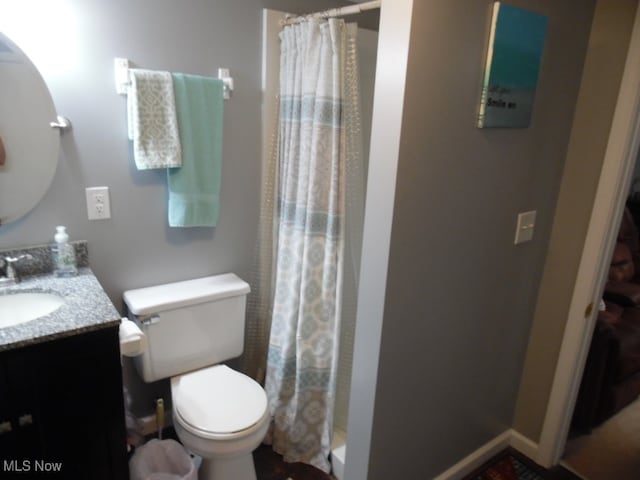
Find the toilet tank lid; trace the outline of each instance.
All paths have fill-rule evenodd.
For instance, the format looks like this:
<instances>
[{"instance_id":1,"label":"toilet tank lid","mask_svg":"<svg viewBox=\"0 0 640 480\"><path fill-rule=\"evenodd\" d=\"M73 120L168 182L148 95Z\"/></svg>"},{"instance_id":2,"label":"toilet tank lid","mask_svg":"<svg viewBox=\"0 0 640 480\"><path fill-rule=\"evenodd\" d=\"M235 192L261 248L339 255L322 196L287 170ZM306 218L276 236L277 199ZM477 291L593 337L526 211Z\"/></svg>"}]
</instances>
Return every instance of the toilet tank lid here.
<instances>
[{"instance_id":1,"label":"toilet tank lid","mask_svg":"<svg viewBox=\"0 0 640 480\"><path fill-rule=\"evenodd\" d=\"M234 296L245 295L250 292L250 285L232 273L228 273L155 286L124 291L123 297L129 311L135 315L148 315L185 306L208 302Z\"/></svg>"}]
</instances>

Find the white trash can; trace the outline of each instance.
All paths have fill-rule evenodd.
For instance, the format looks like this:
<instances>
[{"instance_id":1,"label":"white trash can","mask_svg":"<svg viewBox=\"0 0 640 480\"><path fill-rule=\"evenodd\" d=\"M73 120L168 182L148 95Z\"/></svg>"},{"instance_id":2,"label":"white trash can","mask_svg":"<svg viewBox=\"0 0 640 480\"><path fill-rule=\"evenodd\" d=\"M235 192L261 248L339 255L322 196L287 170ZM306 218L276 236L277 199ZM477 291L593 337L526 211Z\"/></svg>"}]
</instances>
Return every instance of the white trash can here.
<instances>
[{"instance_id":1,"label":"white trash can","mask_svg":"<svg viewBox=\"0 0 640 480\"><path fill-rule=\"evenodd\" d=\"M137 448L129 462L130 480L197 480L197 470L190 456L183 446L173 439L161 440L153 439L145 444Z\"/></svg>"}]
</instances>

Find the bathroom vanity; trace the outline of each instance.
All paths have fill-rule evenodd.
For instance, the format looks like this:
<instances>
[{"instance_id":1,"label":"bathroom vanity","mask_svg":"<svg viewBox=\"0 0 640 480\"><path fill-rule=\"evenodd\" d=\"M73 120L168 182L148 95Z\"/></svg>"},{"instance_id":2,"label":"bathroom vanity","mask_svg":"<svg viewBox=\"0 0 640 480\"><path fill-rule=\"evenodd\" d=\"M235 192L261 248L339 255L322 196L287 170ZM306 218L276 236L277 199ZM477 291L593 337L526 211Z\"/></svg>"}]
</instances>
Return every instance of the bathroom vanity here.
<instances>
[{"instance_id":1,"label":"bathroom vanity","mask_svg":"<svg viewBox=\"0 0 640 480\"><path fill-rule=\"evenodd\" d=\"M62 298L62 304L51 314L0 329L0 477L49 478L108 480L128 478L126 438L118 332L120 317L91 271L81 267L79 276L68 278L57 278L50 274L27 276L21 283L11 286L0 287L0 315L3 296L25 293L51 294Z\"/></svg>"}]
</instances>

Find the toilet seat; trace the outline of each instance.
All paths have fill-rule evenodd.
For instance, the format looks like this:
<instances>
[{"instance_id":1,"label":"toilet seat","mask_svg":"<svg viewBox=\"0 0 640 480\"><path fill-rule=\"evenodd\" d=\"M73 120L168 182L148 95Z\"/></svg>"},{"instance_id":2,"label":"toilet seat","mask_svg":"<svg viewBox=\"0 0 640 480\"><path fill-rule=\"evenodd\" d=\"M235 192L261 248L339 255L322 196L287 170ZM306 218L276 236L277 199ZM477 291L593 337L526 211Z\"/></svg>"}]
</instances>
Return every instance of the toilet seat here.
<instances>
[{"instance_id":1,"label":"toilet seat","mask_svg":"<svg viewBox=\"0 0 640 480\"><path fill-rule=\"evenodd\" d=\"M201 437L216 439L229 439L251 434L253 430L261 428L269 416L267 397L262 387L253 379L224 365L218 365L172 377L171 382L174 415L184 428Z\"/></svg>"}]
</instances>

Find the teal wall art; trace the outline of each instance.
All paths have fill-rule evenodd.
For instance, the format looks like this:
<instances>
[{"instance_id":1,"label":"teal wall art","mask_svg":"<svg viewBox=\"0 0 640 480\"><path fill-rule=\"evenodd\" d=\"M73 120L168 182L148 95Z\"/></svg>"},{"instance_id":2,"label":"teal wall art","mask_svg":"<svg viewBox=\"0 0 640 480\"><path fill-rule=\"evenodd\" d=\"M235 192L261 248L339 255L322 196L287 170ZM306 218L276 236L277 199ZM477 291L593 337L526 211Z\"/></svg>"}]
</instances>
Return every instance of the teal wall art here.
<instances>
[{"instance_id":1,"label":"teal wall art","mask_svg":"<svg viewBox=\"0 0 640 480\"><path fill-rule=\"evenodd\" d=\"M527 128L530 123L547 27L547 17L543 15L499 2L493 2L491 24L483 81L478 121L478 128Z\"/></svg>"}]
</instances>

